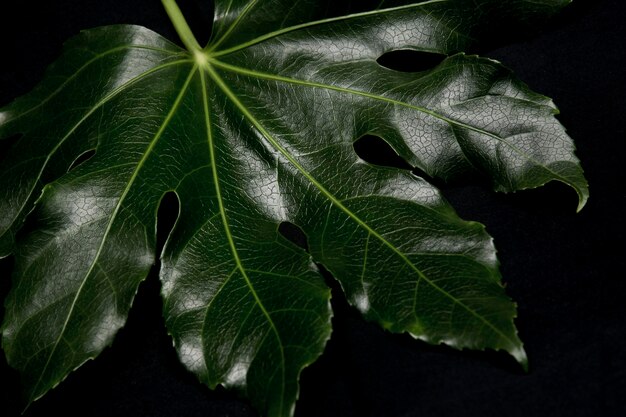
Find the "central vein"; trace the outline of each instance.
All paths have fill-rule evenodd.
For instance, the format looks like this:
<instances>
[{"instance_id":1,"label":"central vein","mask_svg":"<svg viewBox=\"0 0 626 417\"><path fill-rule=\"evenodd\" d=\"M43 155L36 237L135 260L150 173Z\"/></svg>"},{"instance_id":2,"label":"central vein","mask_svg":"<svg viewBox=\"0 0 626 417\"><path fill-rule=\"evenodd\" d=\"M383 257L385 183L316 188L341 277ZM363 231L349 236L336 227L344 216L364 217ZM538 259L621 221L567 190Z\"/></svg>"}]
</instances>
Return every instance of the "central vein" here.
<instances>
[{"instance_id":1,"label":"central vein","mask_svg":"<svg viewBox=\"0 0 626 417\"><path fill-rule=\"evenodd\" d=\"M205 68L213 80L221 89L224 93L265 138L308 180L336 207L342 211L361 227L387 247L407 264L418 276L418 282L423 280L440 293L454 302L488 327L505 340L512 340L497 327L487 319L478 313L431 280L403 253L394 245L349 209L336 197L312 176L273 136L256 118L239 99L228 86L214 69L211 64L207 64Z\"/></svg>"},{"instance_id":2,"label":"central vein","mask_svg":"<svg viewBox=\"0 0 626 417\"><path fill-rule=\"evenodd\" d=\"M211 126L211 121L205 71L201 70L200 75L205 120L209 147L213 181L220 214L229 246L237 268L240 272L246 283L255 301L262 313L266 318L272 331L275 335L281 358L280 368L282 373L281 384L281 410L285 387L285 356L284 347L278 330L274 322L255 289L242 262L235 244L227 214L224 205L217 168L217 163L214 140ZM204 67L212 76L213 74L210 65L205 65Z\"/></svg>"}]
</instances>

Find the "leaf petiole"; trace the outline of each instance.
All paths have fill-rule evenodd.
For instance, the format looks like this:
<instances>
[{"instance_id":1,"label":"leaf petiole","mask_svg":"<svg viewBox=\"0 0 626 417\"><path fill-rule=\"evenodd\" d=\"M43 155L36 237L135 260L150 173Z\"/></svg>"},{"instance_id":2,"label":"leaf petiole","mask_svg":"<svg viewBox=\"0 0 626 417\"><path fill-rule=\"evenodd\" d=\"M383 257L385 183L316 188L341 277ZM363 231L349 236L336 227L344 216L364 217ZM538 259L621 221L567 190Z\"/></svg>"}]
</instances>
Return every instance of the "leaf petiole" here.
<instances>
[{"instance_id":1,"label":"leaf petiole","mask_svg":"<svg viewBox=\"0 0 626 417\"><path fill-rule=\"evenodd\" d=\"M192 54L197 55L202 51L202 49L191 30L175 0L162 0L162 3L176 31L184 45Z\"/></svg>"}]
</instances>

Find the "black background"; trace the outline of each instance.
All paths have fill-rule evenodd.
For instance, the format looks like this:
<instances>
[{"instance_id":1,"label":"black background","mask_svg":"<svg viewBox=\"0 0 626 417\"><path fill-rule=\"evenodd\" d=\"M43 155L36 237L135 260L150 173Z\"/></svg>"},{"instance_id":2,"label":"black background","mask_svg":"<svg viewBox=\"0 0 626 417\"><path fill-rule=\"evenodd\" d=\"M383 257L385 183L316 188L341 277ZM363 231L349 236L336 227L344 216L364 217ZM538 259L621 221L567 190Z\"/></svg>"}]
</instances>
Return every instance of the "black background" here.
<instances>
[{"instance_id":1,"label":"black background","mask_svg":"<svg viewBox=\"0 0 626 417\"><path fill-rule=\"evenodd\" d=\"M591 199L581 214L575 214L576 195L564 186L555 185L511 195L493 194L487 185L438 184L463 218L485 222L497 245L508 292L519 304L519 317L516 322L530 358L531 370L525 375L506 354L491 352L460 352L444 347L432 347L403 335L392 335L361 319L336 290L334 294L334 332L323 356L303 372L296 416L358 416L362 417L431 416L626 416L626 293L624 227L624 152L626 107L624 74L626 66L626 17L620 0L579 0L526 40L507 39L508 46L480 50L482 54L503 61L535 90L554 98L562 113L559 117L574 139L591 187ZM118 335L113 345L28 409L25 416L80 414L87 416L256 416L249 404L224 390L210 391L179 365L161 317L157 268L141 287L126 327ZM0 62L0 106L31 89L41 78L45 67L58 56L62 42L84 28L115 23L142 24L172 39L177 39L158 0L110 1L63 0L59 1L25 1L13 11L0 10L2 48ZM0 357L0 414L6 417L18 415L22 408L18 374ZM196 32L207 38L211 9L209 0L180 1ZM0 260L0 298L9 292L11 259ZM168 230L167 209L162 210L161 230ZM381 154L365 145L365 153ZM411 60L403 56L402 63L411 66Z\"/></svg>"}]
</instances>

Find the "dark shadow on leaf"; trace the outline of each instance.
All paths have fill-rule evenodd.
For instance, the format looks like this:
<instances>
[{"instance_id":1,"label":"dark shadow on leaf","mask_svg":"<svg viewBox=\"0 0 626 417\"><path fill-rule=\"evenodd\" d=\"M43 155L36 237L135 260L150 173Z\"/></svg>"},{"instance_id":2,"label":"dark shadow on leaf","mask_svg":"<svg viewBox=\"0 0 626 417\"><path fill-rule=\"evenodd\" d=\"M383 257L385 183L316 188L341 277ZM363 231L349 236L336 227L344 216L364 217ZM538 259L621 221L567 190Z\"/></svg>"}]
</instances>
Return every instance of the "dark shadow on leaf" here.
<instances>
[{"instance_id":1,"label":"dark shadow on leaf","mask_svg":"<svg viewBox=\"0 0 626 417\"><path fill-rule=\"evenodd\" d=\"M40 219L41 216L39 211L40 209L40 205L35 205L33 210L26 217L22 225L15 234L15 241L18 246L23 242L28 239L31 234L39 230L44 228L45 222Z\"/></svg>"},{"instance_id":2,"label":"dark shadow on leaf","mask_svg":"<svg viewBox=\"0 0 626 417\"><path fill-rule=\"evenodd\" d=\"M94 148L83 153L76 158L72 163L68 169L68 173L69 172L73 170L90 159L95 155L96 151L95 152Z\"/></svg>"},{"instance_id":3,"label":"dark shadow on leaf","mask_svg":"<svg viewBox=\"0 0 626 417\"><path fill-rule=\"evenodd\" d=\"M396 152L385 140L377 136L371 135L365 135L354 142L353 147L358 156L365 161L375 165L390 167L409 170L413 169L413 167L401 157Z\"/></svg>"},{"instance_id":4,"label":"dark shadow on leaf","mask_svg":"<svg viewBox=\"0 0 626 417\"><path fill-rule=\"evenodd\" d=\"M8 137L4 139L0 140L0 162L2 162L5 158L11 149L19 140L23 135L19 134L17 134Z\"/></svg>"},{"instance_id":5,"label":"dark shadow on leaf","mask_svg":"<svg viewBox=\"0 0 626 417\"><path fill-rule=\"evenodd\" d=\"M411 169L411 173L416 176L425 179L430 183L434 185L439 188L441 188L447 184L444 181L437 178L434 178L429 175L424 171L418 167L414 167L416 168Z\"/></svg>"},{"instance_id":6,"label":"dark shadow on leaf","mask_svg":"<svg viewBox=\"0 0 626 417\"><path fill-rule=\"evenodd\" d=\"M303 231L300 227L290 222L284 222L280 223L278 231L281 235L294 244L308 252L309 248L306 234Z\"/></svg>"},{"instance_id":7,"label":"dark shadow on leaf","mask_svg":"<svg viewBox=\"0 0 626 417\"><path fill-rule=\"evenodd\" d=\"M178 197L175 192L171 191L163 196L161 200L157 214L157 244L156 253L160 254L167 239L174 226L179 214L180 204Z\"/></svg>"},{"instance_id":8,"label":"dark shadow on leaf","mask_svg":"<svg viewBox=\"0 0 626 417\"><path fill-rule=\"evenodd\" d=\"M475 170L470 170L460 171L455 175L444 179L440 177L433 177L416 166L410 171L415 175L424 179L441 190L447 189L451 187L468 186L466 185L476 184L489 187L490 179L486 173Z\"/></svg>"},{"instance_id":9,"label":"dark shadow on leaf","mask_svg":"<svg viewBox=\"0 0 626 417\"><path fill-rule=\"evenodd\" d=\"M386 68L402 72L420 72L429 70L437 66L445 59L445 55L429 52L402 49L388 52L384 54L377 59L378 64Z\"/></svg>"}]
</instances>

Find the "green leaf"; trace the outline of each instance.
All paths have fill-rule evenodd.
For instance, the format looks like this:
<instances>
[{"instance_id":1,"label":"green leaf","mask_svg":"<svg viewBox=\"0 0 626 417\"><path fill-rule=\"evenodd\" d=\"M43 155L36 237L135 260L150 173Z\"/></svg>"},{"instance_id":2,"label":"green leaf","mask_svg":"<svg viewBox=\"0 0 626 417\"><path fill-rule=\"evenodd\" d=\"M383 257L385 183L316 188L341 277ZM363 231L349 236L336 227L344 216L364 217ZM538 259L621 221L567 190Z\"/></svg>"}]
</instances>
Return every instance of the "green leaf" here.
<instances>
[{"instance_id":1,"label":"green leaf","mask_svg":"<svg viewBox=\"0 0 626 417\"><path fill-rule=\"evenodd\" d=\"M9 364L21 371L29 402L39 398L87 360L98 356L124 323L138 287L156 260L156 212L164 195L173 191L180 201L180 214L160 256L165 320L182 363L208 385L232 387L246 395L264 416L291 416L294 410L300 372L321 354L331 332L330 292L315 266L322 263L340 283L347 299L367 318L394 332L407 332L419 339L461 348L506 350L525 367L527 359L513 323L516 308L503 290L492 240L480 224L461 220L433 186L407 171L376 166L359 159L352 144L369 133L385 139L401 157L431 176L448 180L477 172L489 177L498 191L515 191L559 180L578 192L581 209L589 193L571 141L554 116L558 112L550 99L533 92L496 61L460 53L475 43L483 26L497 18L526 20L556 12L567 1L510 1L504 10L499 1L382 1L342 15L313 1L217 0L212 39L204 49L197 43L174 1L163 1L187 51L140 26L110 26L83 32L66 44L63 54L36 89L0 110L0 138L22 135L0 164L0 256L16 255L12 289L7 299L2 342ZM416 73L395 72L376 63L382 54L402 48L450 55L436 68ZM291 243L278 230L283 221L298 225L308 237L308 253ZM29 225L18 234L27 216Z\"/></svg>"}]
</instances>

